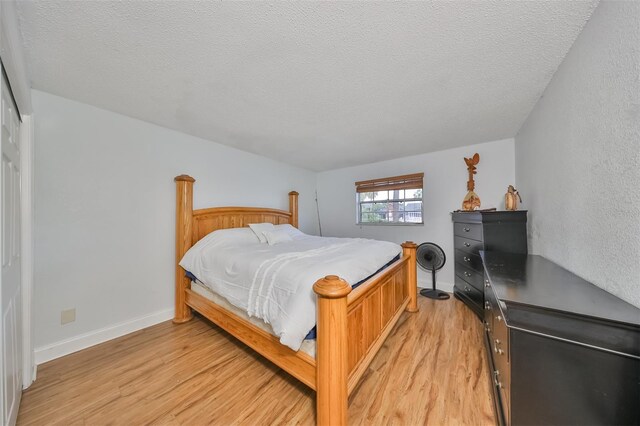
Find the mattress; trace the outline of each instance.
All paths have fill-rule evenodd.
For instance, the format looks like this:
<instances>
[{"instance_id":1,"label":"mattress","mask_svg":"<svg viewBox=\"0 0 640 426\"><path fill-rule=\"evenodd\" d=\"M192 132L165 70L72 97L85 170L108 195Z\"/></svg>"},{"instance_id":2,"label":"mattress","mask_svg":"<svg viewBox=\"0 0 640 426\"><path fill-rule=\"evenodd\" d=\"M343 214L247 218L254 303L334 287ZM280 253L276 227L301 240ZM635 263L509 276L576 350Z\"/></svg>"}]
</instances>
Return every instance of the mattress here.
<instances>
[{"instance_id":1,"label":"mattress","mask_svg":"<svg viewBox=\"0 0 640 426\"><path fill-rule=\"evenodd\" d=\"M229 311L235 315L249 322L262 330L267 332L273 336L277 337L270 326L261 320L255 317L249 317L247 313L241 309L234 306L221 296L217 295L204 285L196 281L192 281L191 286L192 291L200 295L213 302L217 305ZM310 339L303 342L299 350L315 358L316 348L316 339Z\"/></svg>"}]
</instances>

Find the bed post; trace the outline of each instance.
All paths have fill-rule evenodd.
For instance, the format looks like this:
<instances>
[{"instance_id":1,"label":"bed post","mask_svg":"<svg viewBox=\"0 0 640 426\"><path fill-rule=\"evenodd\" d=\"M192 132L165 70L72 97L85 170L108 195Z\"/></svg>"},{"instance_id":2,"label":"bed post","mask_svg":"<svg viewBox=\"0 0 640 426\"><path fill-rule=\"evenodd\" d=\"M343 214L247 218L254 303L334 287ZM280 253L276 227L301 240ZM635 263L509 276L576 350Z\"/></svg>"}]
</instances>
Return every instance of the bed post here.
<instances>
[{"instance_id":1,"label":"bed post","mask_svg":"<svg viewBox=\"0 0 640 426\"><path fill-rule=\"evenodd\" d=\"M317 281L312 288L317 295L317 310L316 387L317 411L317 424L321 426L347 425L348 389L347 340L347 296L351 291L351 285L333 274Z\"/></svg>"},{"instance_id":2,"label":"bed post","mask_svg":"<svg viewBox=\"0 0 640 426\"><path fill-rule=\"evenodd\" d=\"M175 306L175 310L173 322L177 324L189 321L193 317L190 307L185 303L186 295L185 290L190 287L190 280L185 276L185 272L178 264L186 252L192 245L193 219L193 185L195 179L187 175L175 176L176 188L176 247Z\"/></svg>"},{"instance_id":3,"label":"bed post","mask_svg":"<svg viewBox=\"0 0 640 426\"><path fill-rule=\"evenodd\" d=\"M291 214L291 225L298 229L298 197L299 193L295 191L291 191L288 195L289 195L289 210Z\"/></svg>"},{"instance_id":4,"label":"bed post","mask_svg":"<svg viewBox=\"0 0 640 426\"><path fill-rule=\"evenodd\" d=\"M413 313L418 311L417 302L417 274L416 251L417 246L414 242L408 241L402 244L403 252L403 256L409 257L409 261L407 262L406 285L407 293L409 297L409 302L405 311Z\"/></svg>"}]
</instances>

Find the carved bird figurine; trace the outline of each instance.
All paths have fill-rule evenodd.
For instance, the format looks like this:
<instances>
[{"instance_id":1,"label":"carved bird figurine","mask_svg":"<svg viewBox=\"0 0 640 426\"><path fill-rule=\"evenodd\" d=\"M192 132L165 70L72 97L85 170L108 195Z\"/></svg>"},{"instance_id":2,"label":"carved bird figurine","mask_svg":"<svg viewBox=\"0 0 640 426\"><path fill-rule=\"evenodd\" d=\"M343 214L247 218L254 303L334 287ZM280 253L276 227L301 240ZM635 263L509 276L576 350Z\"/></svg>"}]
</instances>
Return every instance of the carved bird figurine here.
<instances>
[{"instance_id":1,"label":"carved bird figurine","mask_svg":"<svg viewBox=\"0 0 640 426\"><path fill-rule=\"evenodd\" d=\"M522 201L521 197L517 190L511 185L509 185L507 193L505 195L505 210L512 211L516 211L518 208L518 200L521 204Z\"/></svg>"},{"instance_id":2,"label":"carved bird figurine","mask_svg":"<svg viewBox=\"0 0 640 426\"><path fill-rule=\"evenodd\" d=\"M467 182L467 187L468 191L464 199L463 198L462 209L464 211L472 211L480 207L481 203L480 199L474 191L475 187L474 177L472 176L476 174L476 167L480 160L480 157L478 153L476 153L470 158L463 158L467 166L469 176L469 180Z\"/></svg>"}]
</instances>

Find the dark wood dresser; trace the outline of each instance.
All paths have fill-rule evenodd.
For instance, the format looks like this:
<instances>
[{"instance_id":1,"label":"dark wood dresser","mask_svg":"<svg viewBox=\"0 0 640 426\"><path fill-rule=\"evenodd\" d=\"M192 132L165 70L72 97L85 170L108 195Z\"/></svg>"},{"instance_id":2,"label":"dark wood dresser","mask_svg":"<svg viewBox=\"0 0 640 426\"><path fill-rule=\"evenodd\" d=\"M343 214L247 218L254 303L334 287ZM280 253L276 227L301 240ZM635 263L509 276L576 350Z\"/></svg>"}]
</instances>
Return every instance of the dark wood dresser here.
<instances>
[{"instance_id":1,"label":"dark wood dresser","mask_svg":"<svg viewBox=\"0 0 640 426\"><path fill-rule=\"evenodd\" d=\"M509 425L635 425L640 424L640 310L540 256L510 254L486 251L481 253L487 277L485 284L485 311L484 320L487 349L493 375L493 391L500 422Z\"/></svg>"},{"instance_id":2,"label":"dark wood dresser","mask_svg":"<svg viewBox=\"0 0 640 426\"><path fill-rule=\"evenodd\" d=\"M454 228L455 272L454 295L468 306L481 318L483 317L484 295L484 271L479 251L486 250L527 254L527 240L526 229L527 211L496 211L494 212L456 212L452 213Z\"/></svg>"}]
</instances>

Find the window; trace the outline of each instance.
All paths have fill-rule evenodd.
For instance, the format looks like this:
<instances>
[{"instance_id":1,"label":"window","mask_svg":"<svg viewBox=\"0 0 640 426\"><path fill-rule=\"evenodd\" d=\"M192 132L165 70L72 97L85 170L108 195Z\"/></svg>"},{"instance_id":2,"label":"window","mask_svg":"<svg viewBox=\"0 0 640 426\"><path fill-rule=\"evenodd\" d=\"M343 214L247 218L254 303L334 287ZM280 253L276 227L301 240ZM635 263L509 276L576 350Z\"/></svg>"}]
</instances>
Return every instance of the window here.
<instances>
[{"instance_id":1,"label":"window","mask_svg":"<svg viewBox=\"0 0 640 426\"><path fill-rule=\"evenodd\" d=\"M406 225L423 223L423 173L414 174L378 179L356 182L357 218L357 224L399 224Z\"/></svg>"}]
</instances>

